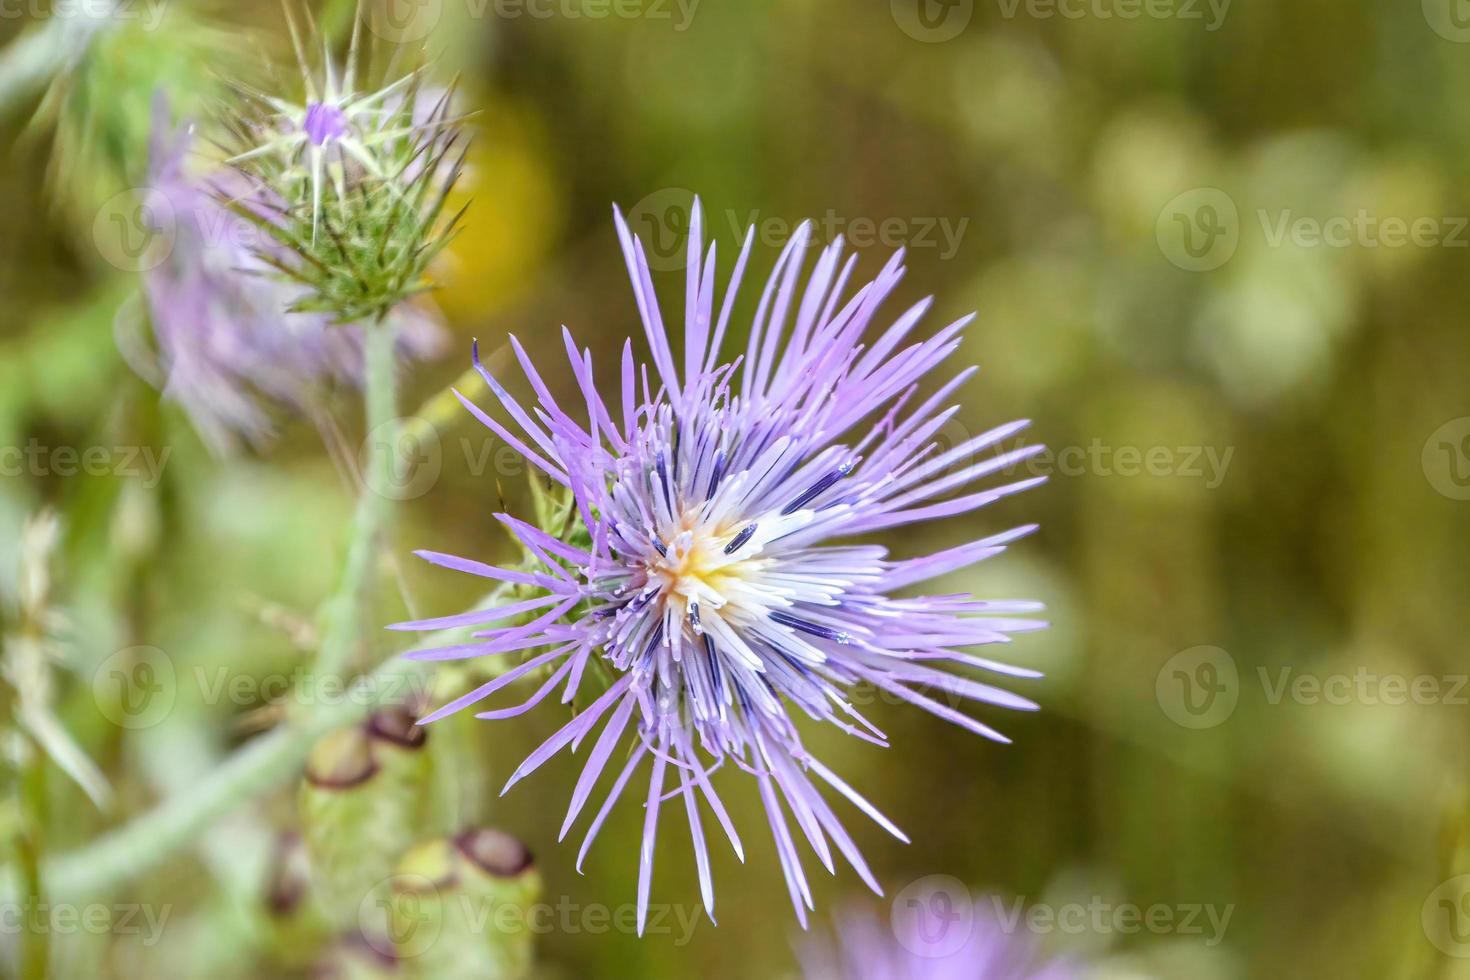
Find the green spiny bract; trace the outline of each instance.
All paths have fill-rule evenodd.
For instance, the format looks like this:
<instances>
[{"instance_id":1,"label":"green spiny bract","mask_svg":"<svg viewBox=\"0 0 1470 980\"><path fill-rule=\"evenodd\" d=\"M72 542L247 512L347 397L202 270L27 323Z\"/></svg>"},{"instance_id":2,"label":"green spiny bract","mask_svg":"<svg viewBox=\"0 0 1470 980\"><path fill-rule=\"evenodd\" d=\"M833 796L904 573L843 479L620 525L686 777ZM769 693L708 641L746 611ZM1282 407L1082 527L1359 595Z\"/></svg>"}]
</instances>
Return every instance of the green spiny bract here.
<instances>
[{"instance_id":1,"label":"green spiny bract","mask_svg":"<svg viewBox=\"0 0 1470 980\"><path fill-rule=\"evenodd\" d=\"M452 89L427 89L420 69L371 92L357 90L358 39L355 35L343 78L338 79L324 43L320 74L311 70L293 23L292 35L304 83L304 99L293 101L240 84L235 85L247 109L221 121L232 137L230 164L248 180L249 192L226 202L262 232L254 247L261 260L304 289L292 311L328 313L341 323L378 319L411 296L431 288L428 267L452 238L464 209L446 217L445 203L464 166L464 140L450 109Z\"/></svg>"}]
</instances>

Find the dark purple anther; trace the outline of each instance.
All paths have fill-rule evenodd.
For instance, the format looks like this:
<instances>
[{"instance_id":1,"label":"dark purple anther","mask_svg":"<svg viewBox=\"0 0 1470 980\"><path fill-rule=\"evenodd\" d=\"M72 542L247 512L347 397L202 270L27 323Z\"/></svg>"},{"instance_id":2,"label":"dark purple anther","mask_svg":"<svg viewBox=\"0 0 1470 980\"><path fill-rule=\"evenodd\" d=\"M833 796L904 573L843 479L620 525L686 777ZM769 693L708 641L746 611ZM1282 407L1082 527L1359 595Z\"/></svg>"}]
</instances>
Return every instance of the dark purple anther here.
<instances>
[{"instance_id":1,"label":"dark purple anther","mask_svg":"<svg viewBox=\"0 0 1470 980\"><path fill-rule=\"evenodd\" d=\"M724 548L724 554L729 555L734 553L747 543L757 530L758 524L752 523L740 531Z\"/></svg>"},{"instance_id":2,"label":"dark purple anther","mask_svg":"<svg viewBox=\"0 0 1470 980\"><path fill-rule=\"evenodd\" d=\"M851 642L848 634L819 624L778 611L773 611L768 614L772 620L785 626L845 645Z\"/></svg>"},{"instance_id":3,"label":"dark purple anther","mask_svg":"<svg viewBox=\"0 0 1470 980\"><path fill-rule=\"evenodd\" d=\"M838 481L849 474L855 465L854 461L850 461L843 464L823 477L805 491L783 509L782 515L788 515L800 509Z\"/></svg>"}]
</instances>

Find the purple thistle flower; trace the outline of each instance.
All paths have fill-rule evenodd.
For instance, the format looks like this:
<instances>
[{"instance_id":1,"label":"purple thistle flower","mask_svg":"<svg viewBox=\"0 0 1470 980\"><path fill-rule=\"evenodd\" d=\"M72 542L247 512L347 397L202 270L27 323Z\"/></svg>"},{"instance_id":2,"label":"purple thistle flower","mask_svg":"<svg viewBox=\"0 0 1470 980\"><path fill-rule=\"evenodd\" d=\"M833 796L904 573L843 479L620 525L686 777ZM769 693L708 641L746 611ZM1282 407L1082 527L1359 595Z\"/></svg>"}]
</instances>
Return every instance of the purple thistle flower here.
<instances>
[{"instance_id":1,"label":"purple thistle flower","mask_svg":"<svg viewBox=\"0 0 1470 980\"><path fill-rule=\"evenodd\" d=\"M329 314L289 312L306 291L284 280L261 258L260 249L273 247L267 239L222 203L219 197L247 190L238 174L228 167L203 167L193 156L193 135L189 125L174 131L162 98L155 106L148 184L171 211L174 242L166 259L143 275L143 290L160 362L163 394L181 404L206 442L217 451L231 450L241 439L256 446L264 443L273 431L269 404L304 411L317 391L334 381L357 385L364 371L363 338L359 327L334 325ZM429 308L405 306L395 312L401 354L414 358L430 356L442 346L443 330Z\"/></svg>"},{"instance_id":2,"label":"purple thistle flower","mask_svg":"<svg viewBox=\"0 0 1470 980\"><path fill-rule=\"evenodd\" d=\"M320 147L331 140L342 138L348 131L347 117L337 106L314 102L308 105L306 109L303 128L311 143Z\"/></svg>"},{"instance_id":3,"label":"purple thistle flower","mask_svg":"<svg viewBox=\"0 0 1470 980\"><path fill-rule=\"evenodd\" d=\"M994 899L974 902L971 909L936 908L930 900L917 902L911 910L896 910L890 922L884 923L866 908L848 908L836 918L836 942L807 941L798 950L805 980L1073 980L1083 974L1076 964L1065 959L1041 960L1030 937L1015 935L989 906Z\"/></svg>"},{"instance_id":4,"label":"purple thistle flower","mask_svg":"<svg viewBox=\"0 0 1470 980\"><path fill-rule=\"evenodd\" d=\"M431 713L425 723L478 703L532 670L555 668L527 702L477 715L501 719L526 713L564 683L563 703L572 701L594 656L612 667L613 684L520 764L506 790L566 747L575 750L603 720L561 828L563 838L581 813L619 741L632 727L634 746L583 839L578 866L637 767L650 762L638 887L640 934L648 902L656 833L664 802L679 797L690 827L704 904L713 913L713 893L700 796L743 861L741 840L709 777L725 761L757 781L798 919L814 904L786 812L830 873L834 847L875 892L881 889L817 784L825 784L902 841L904 834L851 786L804 750L793 716L800 713L882 746L887 739L846 696L854 685L871 685L991 739L1007 741L993 729L928 695L924 690L1011 708L1034 709L1032 701L942 668L946 663L1024 678L1040 675L960 651L1045 625L1022 616L1041 608L1036 603L980 601L967 596L899 597L891 593L997 554L1035 526L1021 527L918 558L892 560L882 546L832 541L963 513L1042 482L1032 478L958 496L946 495L1041 450L1034 446L950 468L1023 429L1026 422L1006 424L940 453L932 439L957 410L940 404L974 374L967 368L926 398L916 398L920 382L956 349L968 316L930 337L902 346L931 303L915 304L863 346L861 342L904 273L899 252L874 280L845 298L855 258L841 262L841 240L824 249L803 289L799 287L810 224L789 240L765 286L744 355L726 361L720 352L754 234L748 234L723 302L716 304L714 244L703 258L698 201L691 222L682 373L666 333L641 243L613 212L654 362L656 385L623 346L620 403L609 404L594 380L591 354L563 335L583 405L559 405L515 337L510 342L539 403L529 411L474 359L519 435L459 395L470 412L570 493L588 532L584 548L502 513L496 516L542 566L530 573L430 551L418 554L435 564L544 593L515 605L400 625L400 630L479 626L534 612L526 624L482 629L470 643L408 654L431 661L535 651L523 664Z\"/></svg>"}]
</instances>

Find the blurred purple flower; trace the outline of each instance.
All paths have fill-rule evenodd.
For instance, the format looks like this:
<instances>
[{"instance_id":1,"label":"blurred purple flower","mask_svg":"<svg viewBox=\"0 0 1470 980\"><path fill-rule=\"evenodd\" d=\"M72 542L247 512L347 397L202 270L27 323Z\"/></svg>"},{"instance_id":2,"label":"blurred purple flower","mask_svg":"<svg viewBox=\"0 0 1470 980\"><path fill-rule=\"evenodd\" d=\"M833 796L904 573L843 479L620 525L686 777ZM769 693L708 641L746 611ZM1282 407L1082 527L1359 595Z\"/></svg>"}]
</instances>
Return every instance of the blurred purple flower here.
<instances>
[{"instance_id":1,"label":"blurred purple flower","mask_svg":"<svg viewBox=\"0 0 1470 980\"><path fill-rule=\"evenodd\" d=\"M534 612L528 623L477 631L477 642L409 654L422 660L449 660L550 648L427 716L426 723L474 704L542 666L556 669L526 703L477 715L500 719L527 712L565 681L564 703L574 697L593 656L612 668L612 685L521 764L506 789L607 720L573 793L562 836L575 820L631 722L636 742L582 843L580 862L637 766L650 760L638 893L640 932L647 907L657 825L664 800L681 797L691 832L704 903L714 909L709 860L697 798L702 795L739 856L744 849L708 774L727 761L755 777L792 899L802 925L813 900L784 809L830 872L834 846L873 890L880 890L853 841L812 781L816 777L901 840L903 832L803 747L791 714L802 713L881 746L887 739L846 697L854 685L869 685L989 738L1007 741L993 729L923 692L1030 710L1031 701L939 667L946 663L1025 678L1040 675L960 651L1045 625L1024 616L1041 608L1030 602L976 600L965 595L901 598L889 594L995 555L1035 526L1021 527L922 557L893 561L883 546L824 543L967 512L1041 482L1034 478L941 500L948 493L1037 452L1039 445L970 461L1027 425L1012 422L939 452L933 438L958 409L940 407L975 371L968 368L914 405L920 382L957 348L966 317L925 340L900 347L931 304L924 299L863 346L861 342L903 274L900 252L875 279L844 299L855 257L841 263L841 240L823 250L804 289L798 289L811 226L804 224L786 246L764 288L744 356L723 362L720 351L754 233L748 234L723 303L716 307L714 244L703 258L698 202L691 220L682 375L675 363L641 243L614 214L653 357L655 381L634 363L630 340L622 351L620 402L610 406L594 380L591 354L563 336L589 421L577 421L557 402L514 336L510 343L540 403L529 411L481 366L479 370L524 439L460 396L471 413L571 494L588 533L580 547L505 514L496 515L545 568L529 573L435 552L418 553L435 564L545 592L502 608L398 625L405 630L480 625Z\"/></svg>"},{"instance_id":2,"label":"blurred purple flower","mask_svg":"<svg viewBox=\"0 0 1470 980\"><path fill-rule=\"evenodd\" d=\"M315 393L334 382L358 385L363 373L363 337L356 325L333 325L330 315L288 311L303 296L303 288L284 280L260 258L260 250L273 247L267 236L222 203L221 197L246 196L242 178L228 166L210 166L193 156L193 127L172 128L162 99L155 107L150 155L149 189L166 203L174 238L169 254L160 264L144 273L143 288L161 369L163 393L184 407L203 438L217 451L230 451L242 440L258 447L273 433L270 405L299 411L308 408ZM406 305L393 313L401 354L407 358L429 357L443 346L444 332L430 307Z\"/></svg>"},{"instance_id":3,"label":"blurred purple flower","mask_svg":"<svg viewBox=\"0 0 1470 980\"><path fill-rule=\"evenodd\" d=\"M1030 936L1018 936L995 913L991 900L976 901L971 910L940 910L930 903L916 903L913 909L898 910L886 924L866 908L850 907L837 917L835 942L813 940L800 945L798 952L805 980L1074 980L1084 975L1076 964L1065 959L1042 960ZM1016 928L1024 920L1018 914Z\"/></svg>"}]
</instances>

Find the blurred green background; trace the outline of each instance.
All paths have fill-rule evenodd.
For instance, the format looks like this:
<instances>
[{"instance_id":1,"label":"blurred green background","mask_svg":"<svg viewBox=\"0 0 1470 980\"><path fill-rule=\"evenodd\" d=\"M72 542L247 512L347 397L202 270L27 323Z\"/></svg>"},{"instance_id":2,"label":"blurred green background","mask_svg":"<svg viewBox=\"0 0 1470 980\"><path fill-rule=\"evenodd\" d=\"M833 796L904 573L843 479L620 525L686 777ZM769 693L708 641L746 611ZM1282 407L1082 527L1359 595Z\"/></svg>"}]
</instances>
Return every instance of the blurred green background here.
<instances>
[{"instance_id":1,"label":"blurred green background","mask_svg":"<svg viewBox=\"0 0 1470 980\"><path fill-rule=\"evenodd\" d=\"M804 217L858 244L864 273L907 243L906 299L937 295L931 326L978 309L961 354L981 366L949 439L1023 416L1051 449L1044 488L889 542L906 556L1036 520L1041 533L944 584L984 596L1044 600L1053 629L1020 637L1005 655L1048 676L1016 685L1043 705L1035 715L977 712L1016 741L999 747L908 708L873 704L892 750L814 730L809 743L914 837L905 847L848 810L842 812L891 897L924 875L948 874L1008 905L1166 908L1170 927L1043 929L1038 941L1111 977L1470 977L1470 788L1467 784L1470 478L1470 335L1463 324L1470 243L1470 11L1461 0L1411 2L1036 0L483 2L428 0L394 9L397 38L429 51L435 77L459 75L474 134L467 220L435 297L455 336L447 355L406 375L403 411L432 400L467 368L470 337L501 358L511 331L541 360L559 359L562 322L606 365L638 324L609 215L615 201L650 244L667 310L683 298L678 249L696 191L727 268L746 224L759 230L752 268L763 277L783 236ZM276 678L309 661L310 621L337 579L353 494L311 423L286 417L268 451L217 460L118 352L113 317L138 286L98 242L109 197L137 183L138 132L154 84L185 98L204 63L180 56L170 26L207 12L170 0L153 30L138 0L127 79L57 113L42 105L44 5L5 7L0 170L0 446L43 446L42 461L0 476L6 594L16 594L25 517L49 505L64 529L51 563L58 621L48 703L114 788L103 814L58 769L11 764L0 833L41 857L71 851L200 781L282 718L258 685L211 698L214 678ZM49 970L54 976L258 977L377 969L284 922L264 894L280 835L300 822L299 779L260 793L154 869L88 901L171 909L160 935L53 930ZM788 974L798 936L753 786L726 780L748 848L744 868L715 848L719 922L647 937L554 927L535 942L539 975L726 978ZM561 759L501 800L494 793L517 762L565 717L552 706L519 720L430 729L434 765L463 777L459 814L424 818L500 828L527 841L542 875L541 902L618 910L634 900L640 807L620 806L580 876L555 835L577 765ZM462 411L446 411L427 449L438 473L398 504L391 545L402 590L420 615L455 613L474 600L473 584L406 557L420 546L495 560L511 553L490 512L530 508L522 469ZM139 646L160 650L176 673L171 708L142 726L121 725L95 693L112 657ZM699 898L681 819L662 832L653 897L692 912ZM398 649L376 629L408 611L395 585L374 606L362 666ZM850 871L830 880L813 862L819 923L862 891ZM279 46L281 11L265 2L225 14ZM57 447L107 447L99 472L65 476ZM346 393L330 406L346 446L362 441L361 410ZM155 480L123 460L127 446L169 453ZM0 932L0 967L24 975L23 936ZM1185 914L1194 905L1230 915L1222 936Z\"/></svg>"}]
</instances>

